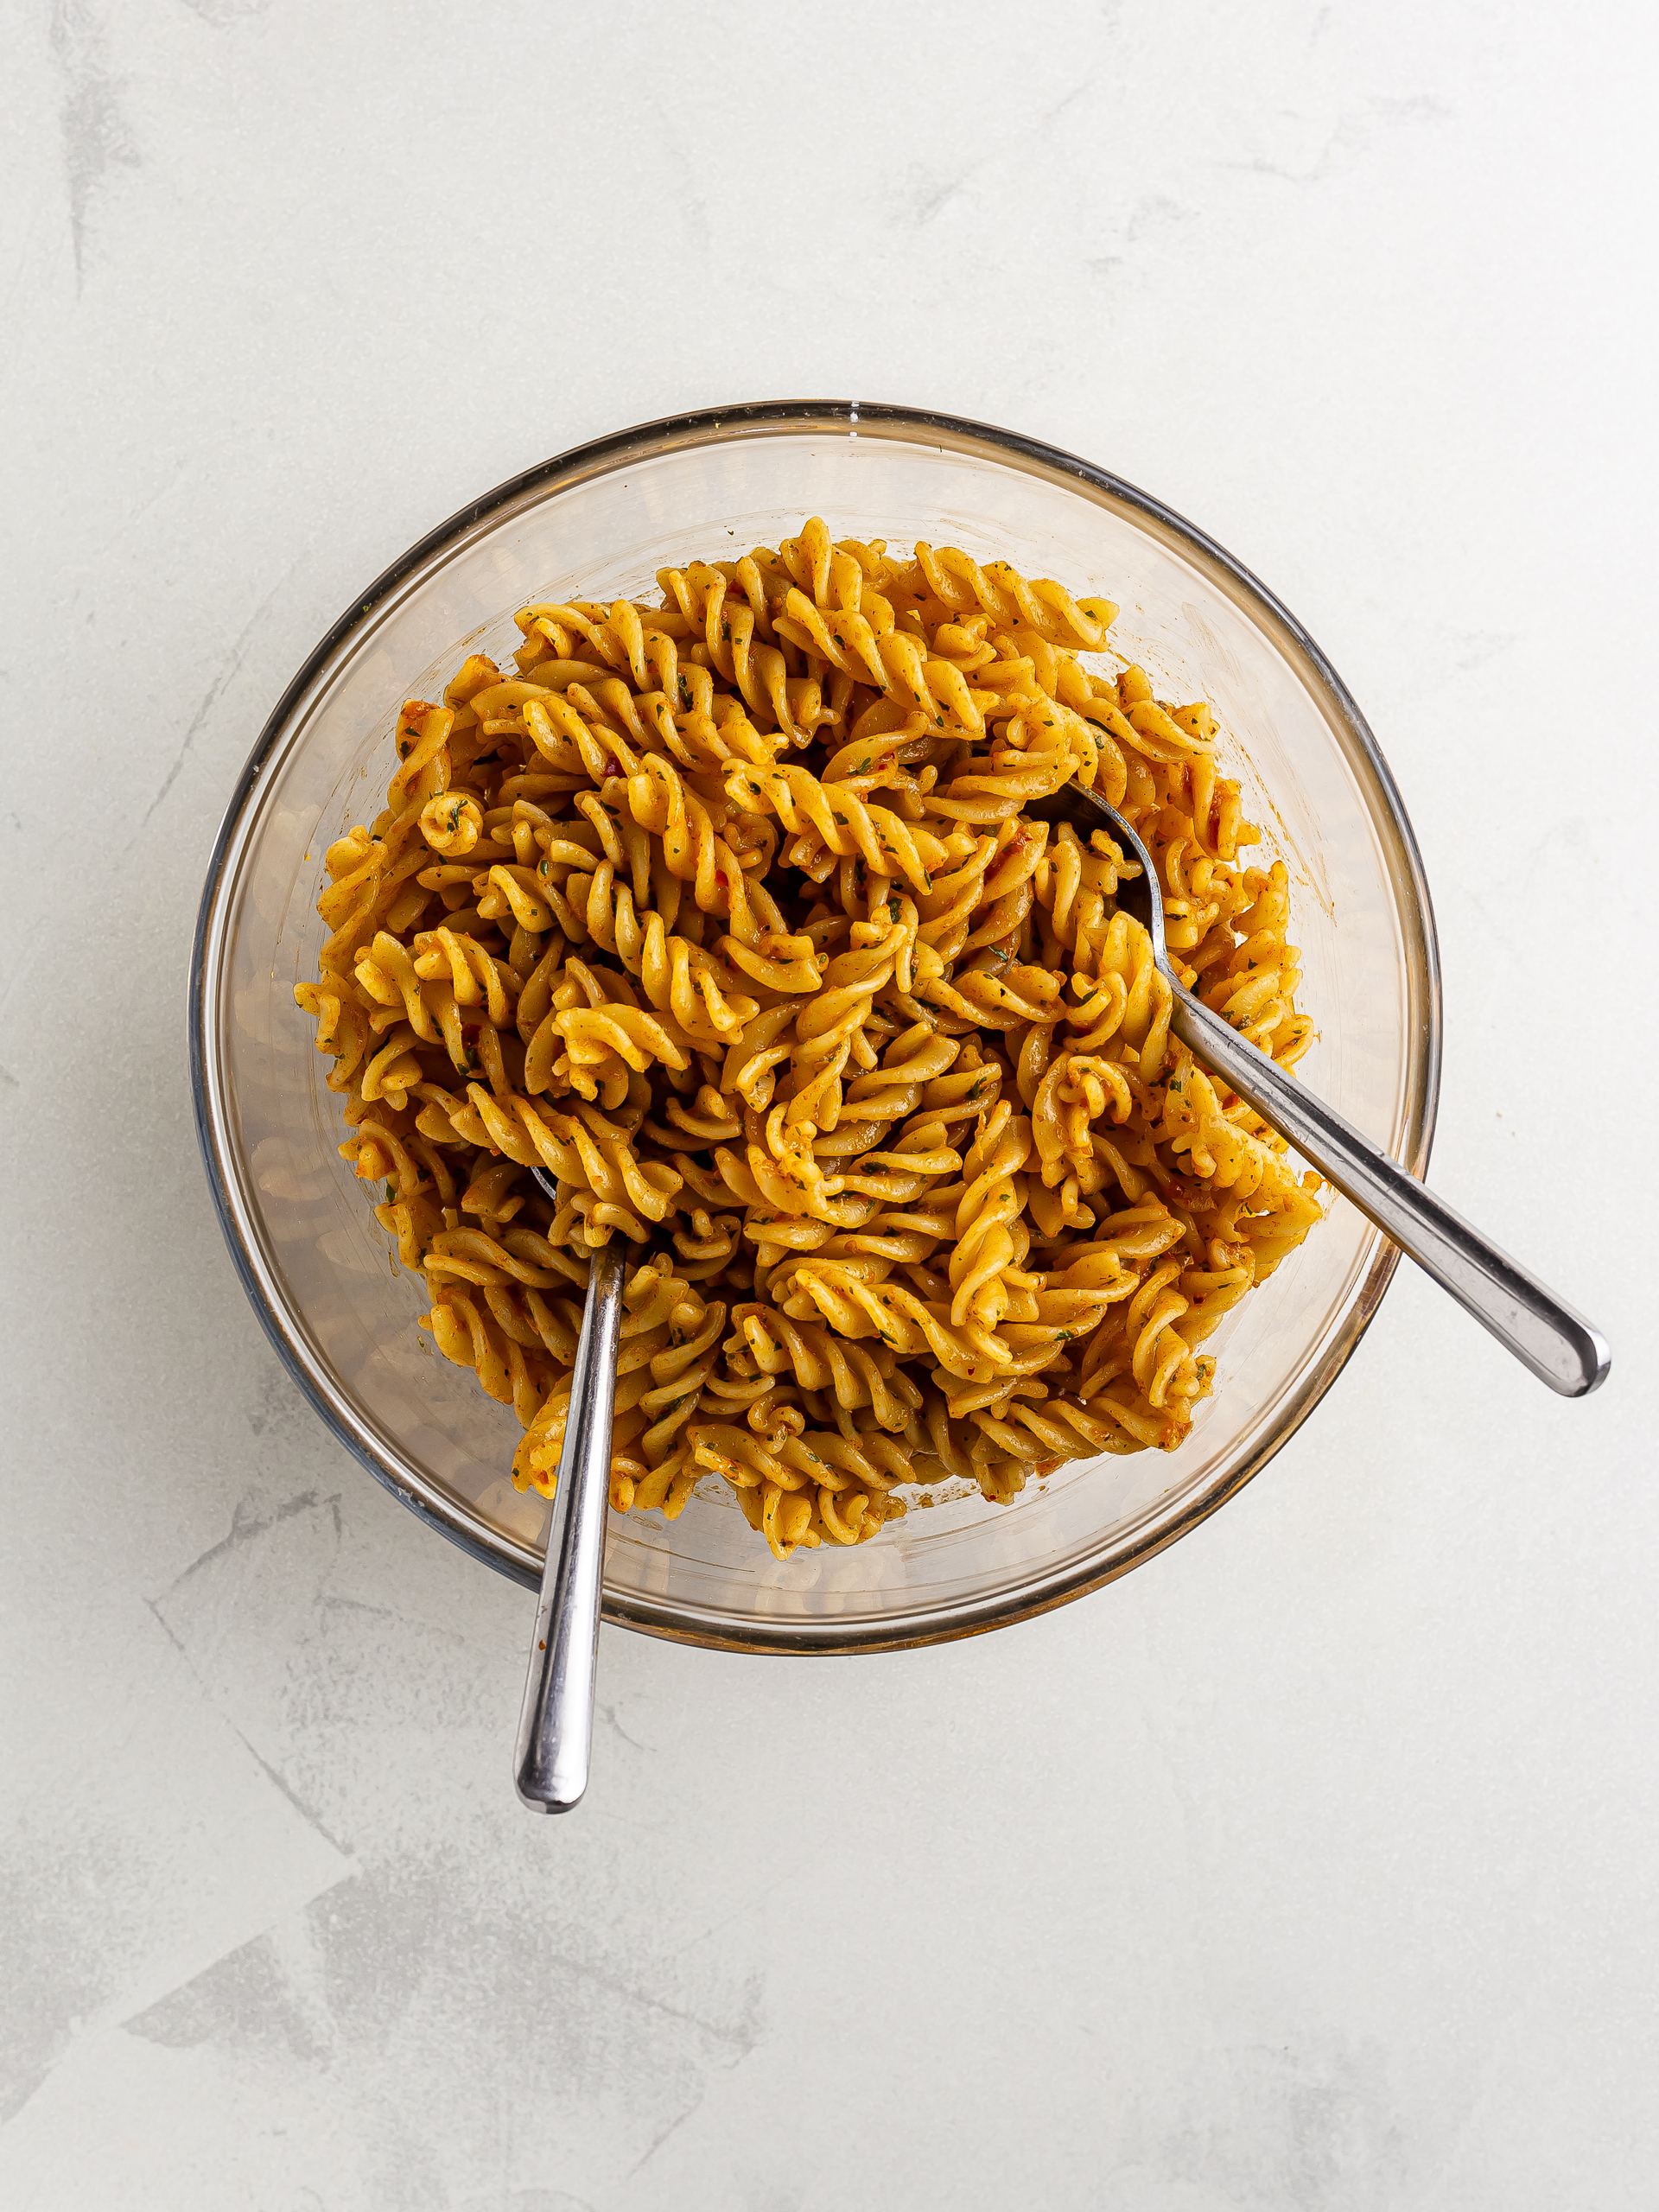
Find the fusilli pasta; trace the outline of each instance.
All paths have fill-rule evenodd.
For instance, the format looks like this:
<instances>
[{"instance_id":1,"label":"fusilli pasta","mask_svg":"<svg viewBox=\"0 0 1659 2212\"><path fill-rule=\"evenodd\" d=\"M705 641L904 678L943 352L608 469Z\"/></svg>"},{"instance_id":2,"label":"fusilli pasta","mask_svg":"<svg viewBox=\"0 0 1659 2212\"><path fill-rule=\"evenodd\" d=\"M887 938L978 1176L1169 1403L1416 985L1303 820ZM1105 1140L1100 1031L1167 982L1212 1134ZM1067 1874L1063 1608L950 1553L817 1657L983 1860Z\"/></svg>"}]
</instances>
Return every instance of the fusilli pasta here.
<instances>
[{"instance_id":1,"label":"fusilli pasta","mask_svg":"<svg viewBox=\"0 0 1659 2212\"><path fill-rule=\"evenodd\" d=\"M1169 944L1191 988L1285 1065L1306 1047L1283 865L1246 867L1238 785L1220 773L1210 708L1159 701L1139 666L1099 673L1114 607L954 550L833 540L818 518L777 549L660 573L661 601L527 606L512 672L474 653L437 701L404 704L385 810L328 849L319 981L296 989L343 1100L350 1158L404 1265L424 1276L432 1339L522 1422L513 1479L550 1495L556 1477L589 1252L618 1236L638 1249L621 1330L611 1474L613 1506L676 1516L704 1474L721 1476L772 1551L864 1541L905 1508L899 1486L959 1480L1000 1502L1068 1458L1179 1445L1214 1378L1205 1338L1319 1218L1317 1179L1295 1173L1281 1140L1170 1036L1170 998L1141 925L1115 905L1125 858L1107 838L1031 820L1023 808L1074 778L1099 790L1132 821L1162 874Z\"/></svg>"}]
</instances>

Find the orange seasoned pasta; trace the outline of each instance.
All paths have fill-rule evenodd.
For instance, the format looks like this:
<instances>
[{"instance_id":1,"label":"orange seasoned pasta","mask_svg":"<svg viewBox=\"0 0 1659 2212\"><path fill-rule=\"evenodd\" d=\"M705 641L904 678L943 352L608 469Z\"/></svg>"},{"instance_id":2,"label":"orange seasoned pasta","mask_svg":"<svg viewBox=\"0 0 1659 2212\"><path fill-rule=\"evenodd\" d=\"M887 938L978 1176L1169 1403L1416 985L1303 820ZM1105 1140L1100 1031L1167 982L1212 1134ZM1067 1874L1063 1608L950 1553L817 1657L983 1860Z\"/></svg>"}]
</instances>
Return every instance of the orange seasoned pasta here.
<instances>
[{"instance_id":1,"label":"orange seasoned pasta","mask_svg":"<svg viewBox=\"0 0 1659 2212\"><path fill-rule=\"evenodd\" d=\"M659 601L552 602L522 608L513 668L471 656L437 701L404 703L385 811L328 849L319 980L297 989L344 1103L349 1157L404 1266L423 1275L432 1338L522 1422L513 1479L550 1495L556 1476L589 1252L620 1237L639 1255L626 1290L610 1476L614 1509L677 1516L704 1476L721 1477L773 1553L864 1541L904 1509L904 1485L964 1480L999 1503L1066 1459L1179 1446L1215 1376L1205 1341L1320 1217L1317 1179L1298 1175L1277 1136L1169 1036L1169 997L1142 928L1115 903L1124 858L1109 839L1031 820L1024 807L1075 777L1127 814L1161 871L1171 950L1205 1001L1285 1065L1307 1046L1283 867L1240 860L1254 842L1208 706L1166 702L1107 647L1113 607L956 550L834 539L817 518L779 548L661 572Z\"/></svg>"}]
</instances>

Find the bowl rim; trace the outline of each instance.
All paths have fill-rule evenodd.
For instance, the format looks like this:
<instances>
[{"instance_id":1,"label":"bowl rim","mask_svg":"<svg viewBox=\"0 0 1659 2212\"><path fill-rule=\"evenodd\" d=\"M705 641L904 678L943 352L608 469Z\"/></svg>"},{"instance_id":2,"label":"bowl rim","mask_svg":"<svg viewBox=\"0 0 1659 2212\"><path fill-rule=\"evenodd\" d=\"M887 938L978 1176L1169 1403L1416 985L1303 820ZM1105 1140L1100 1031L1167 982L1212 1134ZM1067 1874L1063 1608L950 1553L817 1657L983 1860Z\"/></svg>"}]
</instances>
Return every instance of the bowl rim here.
<instances>
[{"instance_id":1,"label":"bowl rim","mask_svg":"<svg viewBox=\"0 0 1659 2212\"><path fill-rule=\"evenodd\" d=\"M354 599L309 652L266 720L234 786L211 853L193 940L188 1001L188 1061L196 1136L221 1230L241 1284L281 1362L325 1424L357 1461L428 1527L524 1587L537 1588L541 1569L522 1548L494 1548L442 1499L423 1494L349 1425L305 1363L261 1276L239 1224L219 1129L226 1124L218 1047L217 938L227 886L226 868L261 777L302 698L395 592L461 538L524 498L667 452L752 436L810 431L911 438L933 432L961 451L978 448L1044 477L1081 480L1224 575L1255 622L1299 660L1344 725L1389 818L1421 931L1424 995L1415 1060L1421 1071L1408 1168L1425 1174L1437 1123L1441 1073L1442 995L1436 918L1417 841L1391 771L1363 714L1327 658L1284 604L1225 549L1160 500L1077 455L998 426L897 404L830 399L740 403L657 419L570 448L509 479L466 505L416 542ZM1376 1231L1370 1262L1339 1326L1266 1436L1240 1465L1104 1568L1090 1564L1029 1597L961 1608L944 1620L898 1615L847 1634L809 1632L803 1622L754 1623L745 1634L695 1623L695 1608L606 1590L602 1617L611 1623L672 1641L734 1652L831 1656L912 1649L989 1632L1049 1612L1119 1579L1179 1541L1236 1496L1291 1439L1338 1378L1374 1318L1402 1255Z\"/></svg>"}]
</instances>

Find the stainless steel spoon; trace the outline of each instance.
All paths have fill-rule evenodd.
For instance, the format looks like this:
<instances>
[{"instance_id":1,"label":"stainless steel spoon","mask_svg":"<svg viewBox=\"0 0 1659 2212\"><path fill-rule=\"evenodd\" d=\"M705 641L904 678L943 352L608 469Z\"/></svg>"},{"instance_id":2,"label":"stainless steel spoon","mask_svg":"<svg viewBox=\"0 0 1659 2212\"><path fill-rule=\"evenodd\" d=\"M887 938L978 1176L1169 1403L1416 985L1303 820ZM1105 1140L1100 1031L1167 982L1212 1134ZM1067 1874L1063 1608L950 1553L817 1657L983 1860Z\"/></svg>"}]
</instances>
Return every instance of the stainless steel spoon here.
<instances>
[{"instance_id":1,"label":"stainless steel spoon","mask_svg":"<svg viewBox=\"0 0 1659 2212\"><path fill-rule=\"evenodd\" d=\"M1161 891L1149 854L1127 820L1098 795L1071 784L1050 798L1026 803L1024 812L1040 820L1069 822L1085 836L1103 828L1142 872L1119 883L1116 903L1147 928L1155 963L1173 991L1171 1031L1540 1378L1562 1395L1580 1397L1598 1387L1608 1372L1610 1352L1599 1332L1431 1193L1425 1186L1185 988L1166 948ZM521 1802L542 1812L568 1811L582 1798L588 1777L622 1288L629 1255L617 1240L593 1255L547 1547L533 1647L518 1733L515 1778ZM557 1203L553 1180L535 1168L536 1181Z\"/></svg>"},{"instance_id":2,"label":"stainless steel spoon","mask_svg":"<svg viewBox=\"0 0 1659 2212\"><path fill-rule=\"evenodd\" d=\"M622 1241L615 1238L591 1255L588 1291L574 1367L570 1402L548 1532L544 1567L516 1753L515 1780L520 1801L532 1810L556 1814L574 1808L586 1789L589 1771L619 1337L627 1255ZM554 1195L549 1179L532 1170L543 1188Z\"/></svg>"},{"instance_id":3,"label":"stainless steel spoon","mask_svg":"<svg viewBox=\"0 0 1659 2212\"><path fill-rule=\"evenodd\" d=\"M1147 850L1126 819L1098 795L1072 783L1050 798L1025 803L1025 814L1044 820L1068 822L1085 837L1103 828L1142 872L1118 885L1117 905L1147 928L1157 967L1173 993L1171 1030L1192 1052L1535 1374L1560 1395L1580 1397L1599 1387L1609 1370L1610 1349L1598 1331L1449 1208L1411 1174L1230 1026L1182 984L1166 950L1160 880Z\"/></svg>"}]
</instances>

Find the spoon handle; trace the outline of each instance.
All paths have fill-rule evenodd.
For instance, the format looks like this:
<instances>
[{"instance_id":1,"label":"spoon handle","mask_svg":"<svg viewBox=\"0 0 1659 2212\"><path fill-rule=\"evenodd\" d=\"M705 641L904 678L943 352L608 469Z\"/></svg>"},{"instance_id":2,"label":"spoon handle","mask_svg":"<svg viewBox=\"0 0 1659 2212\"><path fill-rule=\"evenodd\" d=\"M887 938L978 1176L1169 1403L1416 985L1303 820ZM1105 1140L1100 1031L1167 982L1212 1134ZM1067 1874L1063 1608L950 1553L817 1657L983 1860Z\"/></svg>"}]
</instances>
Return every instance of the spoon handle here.
<instances>
[{"instance_id":1,"label":"spoon handle","mask_svg":"<svg viewBox=\"0 0 1659 2212\"><path fill-rule=\"evenodd\" d=\"M570 1809L581 1799L588 1780L619 1335L625 1267L622 1244L615 1239L592 1255L588 1287L573 1373L569 1408L548 1534L545 1562L516 1753L515 1780L520 1801L531 1809L555 1814Z\"/></svg>"},{"instance_id":2,"label":"spoon handle","mask_svg":"<svg viewBox=\"0 0 1659 2212\"><path fill-rule=\"evenodd\" d=\"M1306 1160L1541 1380L1562 1395L1580 1396L1598 1388L1608 1371L1610 1350L1598 1331L1452 1211L1410 1173L1187 991L1175 986L1171 1029L1199 1058L1295 1146Z\"/></svg>"}]
</instances>

